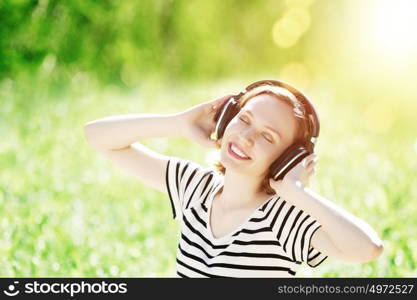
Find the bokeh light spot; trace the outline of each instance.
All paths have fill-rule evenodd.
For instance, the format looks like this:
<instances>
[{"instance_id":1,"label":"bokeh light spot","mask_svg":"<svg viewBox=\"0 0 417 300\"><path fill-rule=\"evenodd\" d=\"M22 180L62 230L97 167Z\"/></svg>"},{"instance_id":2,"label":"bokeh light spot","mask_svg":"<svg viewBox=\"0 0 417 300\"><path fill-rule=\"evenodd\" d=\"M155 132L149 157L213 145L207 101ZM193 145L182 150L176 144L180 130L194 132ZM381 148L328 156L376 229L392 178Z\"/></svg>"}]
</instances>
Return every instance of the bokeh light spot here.
<instances>
[{"instance_id":1,"label":"bokeh light spot","mask_svg":"<svg viewBox=\"0 0 417 300\"><path fill-rule=\"evenodd\" d=\"M307 30L310 27L311 19L309 12L305 9L296 7L298 8L292 8L288 9L281 19L277 20L273 26L272 30L272 34L274 42L279 46L285 48L291 47L297 43L299 39Z\"/></svg>"},{"instance_id":2,"label":"bokeh light spot","mask_svg":"<svg viewBox=\"0 0 417 300\"><path fill-rule=\"evenodd\" d=\"M281 71L280 77L284 80L297 85L298 88L302 90L307 88L309 85L311 80L311 76L310 72L305 65L299 62L291 62L287 64L286 64Z\"/></svg>"}]
</instances>

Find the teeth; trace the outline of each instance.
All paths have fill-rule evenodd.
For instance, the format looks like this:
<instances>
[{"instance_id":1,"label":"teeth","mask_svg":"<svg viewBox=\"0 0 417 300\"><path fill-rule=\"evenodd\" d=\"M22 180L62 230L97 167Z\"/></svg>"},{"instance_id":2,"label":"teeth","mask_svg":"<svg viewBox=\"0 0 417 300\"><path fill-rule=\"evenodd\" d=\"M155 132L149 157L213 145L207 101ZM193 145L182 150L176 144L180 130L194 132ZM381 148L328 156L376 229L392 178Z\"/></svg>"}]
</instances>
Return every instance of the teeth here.
<instances>
[{"instance_id":1,"label":"teeth","mask_svg":"<svg viewBox=\"0 0 417 300\"><path fill-rule=\"evenodd\" d=\"M234 152L239 156L243 158L248 158L248 157L244 155L246 154L244 154L237 148L232 144L231 147L232 151Z\"/></svg>"}]
</instances>

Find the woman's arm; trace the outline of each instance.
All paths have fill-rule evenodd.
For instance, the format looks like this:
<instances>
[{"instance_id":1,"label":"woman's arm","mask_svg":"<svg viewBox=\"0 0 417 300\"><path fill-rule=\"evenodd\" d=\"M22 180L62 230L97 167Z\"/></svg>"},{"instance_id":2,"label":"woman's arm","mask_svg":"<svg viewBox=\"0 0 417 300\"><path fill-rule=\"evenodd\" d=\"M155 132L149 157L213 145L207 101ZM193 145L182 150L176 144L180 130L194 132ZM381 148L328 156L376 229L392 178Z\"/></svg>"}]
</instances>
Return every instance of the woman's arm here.
<instances>
[{"instance_id":1,"label":"woman's arm","mask_svg":"<svg viewBox=\"0 0 417 300\"><path fill-rule=\"evenodd\" d=\"M85 124L84 129L86 140L93 148L115 164L126 173L138 179L147 185L162 192L166 192L165 179L167 162L169 157L152 150L136 141L147 138L166 137L185 137L204 146L214 147L218 144L210 139L210 134L214 128L213 118L216 111L212 107L220 104L229 97L225 96L190 108L183 112L171 114L134 114L118 115L102 118Z\"/></svg>"},{"instance_id":2,"label":"woman's arm","mask_svg":"<svg viewBox=\"0 0 417 300\"><path fill-rule=\"evenodd\" d=\"M127 147L137 141L148 138L167 137L185 137L200 144L205 147L218 147L217 142L210 139L210 135L213 131L215 126L214 116L223 103L229 99L232 95L226 95L219 98L196 105L178 113L168 114L131 114L117 115L103 118L89 122L84 126L84 130L87 141L96 148L112 150L122 149Z\"/></svg>"},{"instance_id":3,"label":"woman's arm","mask_svg":"<svg viewBox=\"0 0 417 300\"><path fill-rule=\"evenodd\" d=\"M140 140L148 138L165 137L184 137L186 130L181 113L175 113L173 114L133 114L117 115L103 118L89 122L84 126L85 134L87 141L96 148L111 150L123 149Z\"/></svg>"},{"instance_id":4,"label":"woman's arm","mask_svg":"<svg viewBox=\"0 0 417 300\"><path fill-rule=\"evenodd\" d=\"M153 150L136 141L149 137L183 135L185 130L183 127L182 119L175 114L157 115L131 114L129 115L118 115L100 119L87 123L84 128L87 142L98 152L113 163L121 170L128 175L137 179L146 185L162 192L166 192L164 177L168 157Z\"/></svg>"},{"instance_id":5,"label":"woman's arm","mask_svg":"<svg viewBox=\"0 0 417 300\"><path fill-rule=\"evenodd\" d=\"M312 216L322 225L312 237L312 246L330 256L347 261L366 262L376 259L383 252L383 243L371 226L361 219L353 215L336 204L315 192L308 187L296 183L286 185L285 191L282 191L282 196L293 204L306 212Z\"/></svg>"}]
</instances>

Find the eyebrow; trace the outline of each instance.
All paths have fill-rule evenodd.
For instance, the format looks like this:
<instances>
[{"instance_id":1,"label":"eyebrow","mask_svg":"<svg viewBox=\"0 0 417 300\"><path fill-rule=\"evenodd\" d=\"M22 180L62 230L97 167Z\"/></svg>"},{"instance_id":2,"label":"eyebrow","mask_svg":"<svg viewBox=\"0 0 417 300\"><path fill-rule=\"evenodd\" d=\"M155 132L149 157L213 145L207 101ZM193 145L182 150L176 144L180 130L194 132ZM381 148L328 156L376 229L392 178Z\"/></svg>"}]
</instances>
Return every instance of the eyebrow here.
<instances>
[{"instance_id":1,"label":"eyebrow","mask_svg":"<svg viewBox=\"0 0 417 300\"><path fill-rule=\"evenodd\" d=\"M264 125L264 127L275 133L277 135L282 139L282 135L271 127L266 125ZM249 114L252 118L254 118L253 114L250 112L252 111L246 110L242 112Z\"/></svg>"}]
</instances>

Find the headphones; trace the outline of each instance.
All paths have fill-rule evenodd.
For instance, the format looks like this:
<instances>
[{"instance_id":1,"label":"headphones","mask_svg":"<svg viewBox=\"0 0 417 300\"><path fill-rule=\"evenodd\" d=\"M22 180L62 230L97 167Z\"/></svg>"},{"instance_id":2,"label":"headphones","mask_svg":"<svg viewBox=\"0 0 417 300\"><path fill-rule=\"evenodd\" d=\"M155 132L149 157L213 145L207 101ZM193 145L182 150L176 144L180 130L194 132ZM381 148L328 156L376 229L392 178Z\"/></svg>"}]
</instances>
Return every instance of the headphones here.
<instances>
[{"instance_id":1,"label":"headphones","mask_svg":"<svg viewBox=\"0 0 417 300\"><path fill-rule=\"evenodd\" d=\"M283 88L292 94L302 106L305 112L304 119L303 118L304 128L301 130L307 130L308 136L302 141L296 141L287 148L271 165L269 169L269 177L275 180L282 180L287 172L288 172L306 157L313 153L316 140L319 134L319 118L312 104L304 94L287 83L275 80L262 80L253 83L246 87L244 92L240 92L238 95L234 95L221 105L214 117L216 124L214 134L215 140L221 139L228 124L239 112L242 106L240 102L241 97L254 88L265 85L277 86Z\"/></svg>"}]
</instances>

